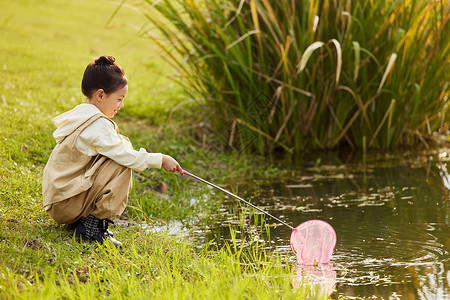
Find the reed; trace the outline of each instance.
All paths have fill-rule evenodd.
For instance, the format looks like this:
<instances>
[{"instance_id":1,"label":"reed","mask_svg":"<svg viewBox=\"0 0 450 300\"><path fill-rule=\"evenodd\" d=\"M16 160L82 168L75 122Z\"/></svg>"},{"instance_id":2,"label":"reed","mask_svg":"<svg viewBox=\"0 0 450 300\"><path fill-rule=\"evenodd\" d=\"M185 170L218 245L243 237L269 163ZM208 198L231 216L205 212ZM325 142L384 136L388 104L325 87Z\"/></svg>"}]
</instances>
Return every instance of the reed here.
<instances>
[{"instance_id":1,"label":"reed","mask_svg":"<svg viewBox=\"0 0 450 300\"><path fill-rule=\"evenodd\" d=\"M278 148L290 151L331 148L346 145L361 149L363 137L367 138L367 147L386 149L398 146L409 146L424 142L448 122L450 33L450 7L447 1L408 0L404 1L373 0L369 1L335 0L269 1L265 0L218 1L170 0L141 0L137 6L156 30L144 30L145 34L162 49L163 56L176 70L175 80L184 86L186 92L204 107L219 137L231 147L246 151L266 152Z\"/></svg>"}]
</instances>

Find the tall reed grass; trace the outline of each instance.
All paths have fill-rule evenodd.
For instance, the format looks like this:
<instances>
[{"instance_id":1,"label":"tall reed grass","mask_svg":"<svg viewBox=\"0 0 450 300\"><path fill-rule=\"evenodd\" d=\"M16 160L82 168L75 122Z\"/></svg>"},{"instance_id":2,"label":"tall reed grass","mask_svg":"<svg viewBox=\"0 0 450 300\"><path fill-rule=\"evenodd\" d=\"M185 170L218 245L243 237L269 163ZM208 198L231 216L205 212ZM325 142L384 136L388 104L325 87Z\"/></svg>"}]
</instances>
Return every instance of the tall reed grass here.
<instances>
[{"instance_id":1,"label":"tall reed grass","mask_svg":"<svg viewBox=\"0 0 450 300\"><path fill-rule=\"evenodd\" d=\"M191 96L205 106L216 131L229 146L246 150L264 152L279 148L289 151L331 148L344 145L354 148L371 147L384 149L399 146L409 146L427 142L435 131L446 128L449 118L447 113L449 108L450 6L448 1L407 0L403 1L377 0L363 1L341 0L299 0L295 1L247 0L236 1L226 0L195 1L191 0L143 0L137 5L156 31L146 26L144 31L161 49L164 57L177 71L176 81L180 82Z\"/></svg>"}]
</instances>

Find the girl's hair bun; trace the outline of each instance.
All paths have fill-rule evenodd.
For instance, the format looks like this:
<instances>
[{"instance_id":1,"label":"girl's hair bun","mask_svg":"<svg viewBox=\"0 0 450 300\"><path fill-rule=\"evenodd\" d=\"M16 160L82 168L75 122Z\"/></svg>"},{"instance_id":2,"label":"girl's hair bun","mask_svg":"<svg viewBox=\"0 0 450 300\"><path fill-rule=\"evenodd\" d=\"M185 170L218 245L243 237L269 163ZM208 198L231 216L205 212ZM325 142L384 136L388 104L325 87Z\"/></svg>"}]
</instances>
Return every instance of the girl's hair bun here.
<instances>
[{"instance_id":1,"label":"girl's hair bun","mask_svg":"<svg viewBox=\"0 0 450 300\"><path fill-rule=\"evenodd\" d=\"M98 89L103 89L106 94L109 94L127 85L129 83L121 66L115 63L115 58L111 56L100 56L88 65L85 70L82 81L82 92L87 98L91 98Z\"/></svg>"},{"instance_id":2,"label":"girl's hair bun","mask_svg":"<svg viewBox=\"0 0 450 300\"><path fill-rule=\"evenodd\" d=\"M95 64L98 65L114 65L115 59L113 56L102 56L95 60Z\"/></svg>"}]
</instances>

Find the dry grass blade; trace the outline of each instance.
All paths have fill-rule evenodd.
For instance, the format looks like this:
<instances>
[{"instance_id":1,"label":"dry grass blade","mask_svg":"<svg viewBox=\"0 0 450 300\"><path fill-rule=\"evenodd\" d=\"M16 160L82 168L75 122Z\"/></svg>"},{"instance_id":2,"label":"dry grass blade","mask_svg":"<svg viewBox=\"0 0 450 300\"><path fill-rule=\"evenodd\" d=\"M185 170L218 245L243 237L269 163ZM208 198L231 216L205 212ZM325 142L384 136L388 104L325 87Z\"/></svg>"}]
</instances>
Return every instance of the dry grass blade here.
<instances>
[{"instance_id":1,"label":"dry grass blade","mask_svg":"<svg viewBox=\"0 0 450 300\"><path fill-rule=\"evenodd\" d=\"M297 74L301 73L304 70L309 59L315 50L319 49L320 48L326 44L320 41L317 41L312 44L305 50L297 67Z\"/></svg>"},{"instance_id":2,"label":"dry grass blade","mask_svg":"<svg viewBox=\"0 0 450 300\"><path fill-rule=\"evenodd\" d=\"M279 24L277 16L276 16L274 11L268 0L262 0L264 7L266 10L269 16L271 21L274 25L277 28L281 28L280 24Z\"/></svg>"},{"instance_id":3,"label":"dry grass blade","mask_svg":"<svg viewBox=\"0 0 450 300\"><path fill-rule=\"evenodd\" d=\"M241 42L246 38L252 35L256 34L260 34L260 31L258 30L254 30L246 33L230 44L226 46L227 51L228 50L235 46L237 44Z\"/></svg>"},{"instance_id":4,"label":"dry grass blade","mask_svg":"<svg viewBox=\"0 0 450 300\"><path fill-rule=\"evenodd\" d=\"M240 14L242 10L242 8L245 2L245 0L241 0L234 16L225 24L224 28L226 28L232 23L233 23Z\"/></svg>"},{"instance_id":5,"label":"dry grass blade","mask_svg":"<svg viewBox=\"0 0 450 300\"><path fill-rule=\"evenodd\" d=\"M261 42L261 37L259 33L260 31L259 20L257 11L256 7L255 0L250 0L250 6L251 14L255 30L256 31L258 32L257 37L260 44Z\"/></svg>"},{"instance_id":6,"label":"dry grass blade","mask_svg":"<svg viewBox=\"0 0 450 300\"><path fill-rule=\"evenodd\" d=\"M390 58L388 64L384 73L381 81L377 91L377 94L381 94L380 93L387 78L396 60L397 56L397 54L395 53L393 53Z\"/></svg>"},{"instance_id":7,"label":"dry grass blade","mask_svg":"<svg viewBox=\"0 0 450 300\"><path fill-rule=\"evenodd\" d=\"M369 147L373 144L381 129L388 118L390 119L394 111L395 105L395 99L392 99L391 103L385 114L378 127L373 135L371 140L369 143ZM388 124L388 132L390 132L390 124Z\"/></svg>"},{"instance_id":8,"label":"dry grass blade","mask_svg":"<svg viewBox=\"0 0 450 300\"><path fill-rule=\"evenodd\" d=\"M288 146L281 142L277 141L272 137L266 133L252 125L245 121L241 119L236 119L235 122L245 126L251 130L255 132L269 140L279 145L284 149L289 152L292 152L292 148L291 150Z\"/></svg>"},{"instance_id":9,"label":"dry grass blade","mask_svg":"<svg viewBox=\"0 0 450 300\"><path fill-rule=\"evenodd\" d=\"M332 39L331 42L335 45L337 53L337 57L336 76L336 85L337 83L338 85L341 72L342 66L342 51L340 43L335 39Z\"/></svg>"}]
</instances>

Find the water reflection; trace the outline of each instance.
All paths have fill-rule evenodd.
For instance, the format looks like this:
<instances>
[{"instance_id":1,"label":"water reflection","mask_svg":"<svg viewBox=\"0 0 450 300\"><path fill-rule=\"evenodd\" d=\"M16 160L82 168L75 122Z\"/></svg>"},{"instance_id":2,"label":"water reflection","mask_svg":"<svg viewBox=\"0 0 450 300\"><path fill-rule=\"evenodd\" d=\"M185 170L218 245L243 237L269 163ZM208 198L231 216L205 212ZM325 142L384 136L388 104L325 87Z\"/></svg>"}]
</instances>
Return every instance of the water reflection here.
<instances>
[{"instance_id":1,"label":"water reflection","mask_svg":"<svg viewBox=\"0 0 450 300\"><path fill-rule=\"evenodd\" d=\"M413 299L450 299L449 281L450 277L450 200L449 196L450 184L448 150L416 155L372 155L363 163L362 159L349 159L344 163L334 158L329 160L322 158L318 165L299 164L277 180L261 178L233 185L243 197L294 226L311 219L321 219L331 224L337 233L338 242L332 259L337 277L337 294L355 298L366 297ZM278 245L278 251L289 253L289 238L291 231L287 227L273 226L268 245ZM224 214L223 227L215 228L211 234L218 241L228 239L228 215ZM225 205L233 205L231 198ZM274 222L266 218L268 224Z\"/></svg>"},{"instance_id":2,"label":"water reflection","mask_svg":"<svg viewBox=\"0 0 450 300\"><path fill-rule=\"evenodd\" d=\"M320 264L316 266L297 264L295 266L295 275L293 279L292 284L293 288L298 288L303 285L312 286L311 296L313 300L315 295L325 294L328 295L332 295L335 289L337 280L336 281L337 275L333 263L329 263L327 264Z\"/></svg>"}]
</instances>

